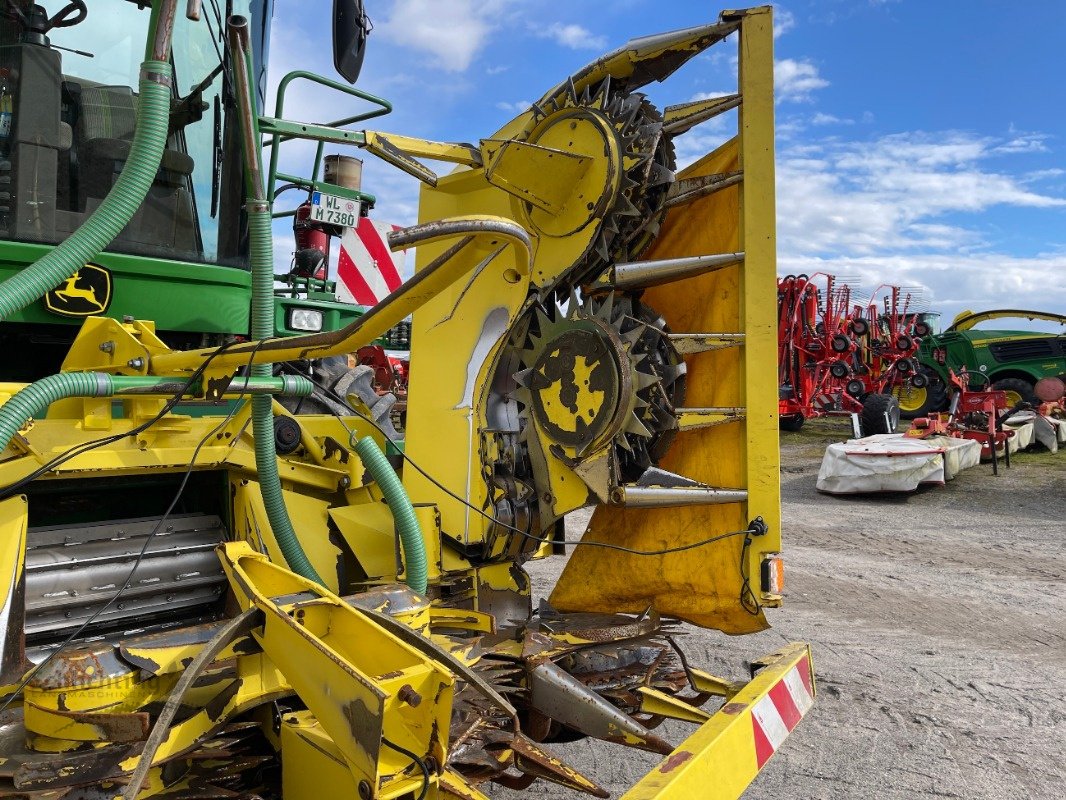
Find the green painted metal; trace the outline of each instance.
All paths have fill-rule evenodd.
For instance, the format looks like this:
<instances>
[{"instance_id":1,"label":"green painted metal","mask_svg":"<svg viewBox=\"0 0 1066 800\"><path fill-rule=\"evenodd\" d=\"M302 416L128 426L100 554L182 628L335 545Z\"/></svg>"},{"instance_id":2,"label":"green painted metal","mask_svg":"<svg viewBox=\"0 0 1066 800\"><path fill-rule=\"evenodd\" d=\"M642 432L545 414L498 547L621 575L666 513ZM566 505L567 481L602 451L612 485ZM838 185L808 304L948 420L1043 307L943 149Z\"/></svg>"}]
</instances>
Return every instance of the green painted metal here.
<instances>
[{"instance_id":1,"label":"green painted metal","mask_svg":"<svg viewBox=\"0 0 1066 800\"><path fill-rule=\"evenodd\" d=\"M1066 375L1066 333L1060 334L1013 330L999 330L976 328L960 330L950 328L942 333L921 338L918 359L922 367L936 374L946 386L950 385L948 370L984 375L988 383L1010 378L1021 379L1033 384L1045 377L1061 377Z\"/></svg>"},{"instance_id":2,"label":"green painted metal","mask_svg":"<svg viewBox=\"0 0 1066 800\"><path fill-rule=\"evenodd\" d=\"M293 138L303 138L318 139L318 143L312 174L312 181L318 181L323 154L324 142L329 141L336 143L361 145L366 143L361 132L340 131L340 127L384 115L392 112L392 105L384 99L355 88L307 71L298 70L289 73L280 81L277 93L274 118L259 118L260 131L266 134L272 126L274 134L267 146L271 147L271 157L267 183L267 198L272 201L277 195L277 182L280 177L277 172L280 144ZM289 85L295 80L304 80L324 86L371 103L377 108L323 125L307 125L283 121L285 96ZM285 176L285 180L292 182L291 176ZM327 138L339 135L341 139ZM292 126L287 130L282 130L287 126Z\"/></svg>"},{"instance_id":3,"label":"green painted metal","mask_svg":"<svg viewBox=\"0 0 1066 800\"><path fill-rule=\"evenodd\" d=\"M106 315L118 319L125 315L155 321L158 330L212 333L247 333L249 324L250 273L245 269L104 252L91 261L105 267L112 272L113 296ZM51 250L53 246L18 242L4 242L0 267L0 281L6 280ZM38 300L10 316L8 321L19 322L81 325L81 319L58 315L48 311L43 301ZM210 307L204 304L205 291L211 295Z\"/></svg>"}]
</instances>

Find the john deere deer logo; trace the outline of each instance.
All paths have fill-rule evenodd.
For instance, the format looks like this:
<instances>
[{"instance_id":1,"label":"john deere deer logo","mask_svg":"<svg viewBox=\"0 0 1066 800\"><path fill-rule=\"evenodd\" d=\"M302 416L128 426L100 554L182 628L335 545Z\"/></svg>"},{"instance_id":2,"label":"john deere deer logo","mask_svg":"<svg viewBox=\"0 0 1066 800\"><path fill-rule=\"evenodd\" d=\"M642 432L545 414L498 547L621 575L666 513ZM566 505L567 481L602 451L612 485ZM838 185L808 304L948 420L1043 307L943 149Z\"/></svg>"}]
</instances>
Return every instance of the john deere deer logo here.
<instances>
[{"instance_id":1,"label":"john deere deer logo","mask_svg":"<svg viewBox=\"0 0 1066 800\"><path fill-rule=\"evenodd\" d=\"M110 271L106 268L96 264L87 264L77 272L45 295L45 303L47 308L54 313L65 316L84 317L105 313L112 299L112 279Z\"/></svg>"}]
</instances>

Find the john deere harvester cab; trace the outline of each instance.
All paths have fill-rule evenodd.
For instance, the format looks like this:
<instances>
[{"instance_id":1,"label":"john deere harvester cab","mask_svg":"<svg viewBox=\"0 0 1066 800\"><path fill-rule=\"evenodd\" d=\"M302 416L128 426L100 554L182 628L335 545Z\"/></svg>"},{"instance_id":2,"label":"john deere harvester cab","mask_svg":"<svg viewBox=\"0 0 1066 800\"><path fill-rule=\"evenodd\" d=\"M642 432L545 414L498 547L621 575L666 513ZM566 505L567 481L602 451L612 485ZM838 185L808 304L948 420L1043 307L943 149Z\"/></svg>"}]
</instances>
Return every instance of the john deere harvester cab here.
<instances>
[{"instance_id":1,"label":"john deere harvester cab","mask_svg":"<svg viewBox=\"0 0 1066 800\"><path fill-rule=\"evenodd\" d=\"M0 384L0 790L5 797L484 800L499 786L522 789L546 780L601 798L610 794L587 766L573 764L565 743L588 736L663 757L628 798L738 797L814 703L812 656L802 642L753 660L742 681L698 669L673 636L682 622L736 635L760 631L783 598L775 381L775 244L772 21L769 7L727 12L706 25L634 39L561 81L514 119L467 144L349 127L388 111L388 103L327 78L296 72L282 79L273 117L261 98L271 3L159 0L34 4L5 0L1 117L7 197L0 305L4 382ZM358 188L318 177L325 146L358 148L422 182L418 222L386 235L390 249L418 247L415 274L364 314L300 314L301 332L286 309L317 297L277 297L272 231L281 192L307 193L307 218L344 228L373 201ZM317 387L294 366L347 357L409 318L412 351L406 441L398 447L352 379ZM652 87L711 47L736 48L735 93L657 109ZM361 104L334 124L282 119L284 91L304 80L328 85ZM334 2L335 61L342 78L355 80L367 27L358 1ZM716 116L727 132L711 153L681 169L673 141ZM277 151L291 137L319 142L309 177L279 173ZM524 564L569 551L560 582L541 603ZM565 535L568 514L596 508L579 540ZM322 281L309 253L298 277ZM694 727L655 731L667 718ZM440 175L425 160L452 165Z\"/></svg>"},{"instance_id":2,"label":"john deere harvester cab","mask_svg":"<svg viewBox=\"0 0 1066 800\"><path fill-rule=\"evenodd\" d=\"M7 356L0 367L0 378L27 380L57 371L83 318L99 315L153 320L161 340L174 347L206 346L249 333L249 244L243 161L232 156L241 146L228 51L222 39L226 16L243 15L248 21L257 105L263 106L273 0L230 0L205 3L199 22L180 15L175 19L170 62L174 76L147 121L163 140L162 154L142 201L132 200L132 216L100 254L52 287L42 298L7 316L0 328L0 343ZM151 36L152 3L133 0L80 0L39 3L5 0L0 11L0 241L0 281L17 273L86 224L115 186L145 130L137 130L144 42ZM278 334L338 327L354 318L357 310L322 291L309 303L306 292L279 303L275 329ZM337 4L337 61L353 75L363 51L352 39L365 35L359 3ZM359 194L355 214L364 213L373 199Z\"/></svg>"}]
</instances>

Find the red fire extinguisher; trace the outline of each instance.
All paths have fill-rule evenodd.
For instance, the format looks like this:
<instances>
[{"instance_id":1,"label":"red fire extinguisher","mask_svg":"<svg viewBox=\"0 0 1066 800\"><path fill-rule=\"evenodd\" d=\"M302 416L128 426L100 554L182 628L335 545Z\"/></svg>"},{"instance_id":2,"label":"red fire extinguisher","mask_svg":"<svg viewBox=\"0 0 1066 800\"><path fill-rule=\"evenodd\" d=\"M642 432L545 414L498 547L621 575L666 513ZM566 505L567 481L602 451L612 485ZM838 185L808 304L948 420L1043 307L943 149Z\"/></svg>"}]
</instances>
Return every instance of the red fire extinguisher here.
<instances>
[{"instance_id":1,"label":"red fire extinguisher","mask_svg":"<svg viewBox=\"0 0 1066 800\"><path fill-rule=\"evenodd\" d=\"M311 203L307 200L296 209L293 227L296 243L295 262L292 272L302 277L313 277L322 280L326 278L330 247L330 235L321 223L311 220Z\"/></svg>"}]
</instances>

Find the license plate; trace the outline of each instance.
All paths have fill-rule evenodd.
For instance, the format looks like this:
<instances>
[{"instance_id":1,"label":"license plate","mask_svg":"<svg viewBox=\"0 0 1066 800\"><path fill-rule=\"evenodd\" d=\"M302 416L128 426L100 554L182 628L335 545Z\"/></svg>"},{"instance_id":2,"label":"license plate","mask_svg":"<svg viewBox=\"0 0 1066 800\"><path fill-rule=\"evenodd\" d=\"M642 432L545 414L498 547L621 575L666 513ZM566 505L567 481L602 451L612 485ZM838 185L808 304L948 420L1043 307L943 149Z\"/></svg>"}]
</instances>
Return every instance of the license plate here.
<instances>
[{"instance_id":1,"label":"license plate","mask_svg":"<svg viewBox=\"0 0 1066 800\"><path fill-rule=\"evenodd\" d=\"M356 227L359 213L359 202L322 192L314 191L311 198L311 220L344 227Z\"/></svg>"}]
</instances>

